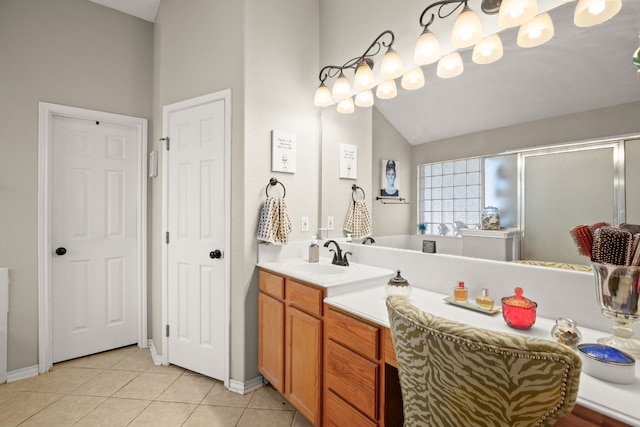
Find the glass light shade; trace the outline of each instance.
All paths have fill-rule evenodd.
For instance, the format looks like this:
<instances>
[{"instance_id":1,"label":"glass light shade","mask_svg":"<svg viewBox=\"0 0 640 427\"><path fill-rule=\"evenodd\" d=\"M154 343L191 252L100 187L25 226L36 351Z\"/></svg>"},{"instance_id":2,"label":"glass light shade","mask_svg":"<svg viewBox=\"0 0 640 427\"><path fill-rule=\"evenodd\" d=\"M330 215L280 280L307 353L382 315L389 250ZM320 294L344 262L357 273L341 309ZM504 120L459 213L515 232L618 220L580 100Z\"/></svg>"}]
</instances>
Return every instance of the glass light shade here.
<instances>
[{"instance_id":1,"label":"glass light shade","mask_svg":"<svg viewBox=\"0 0 640 427\"><path fill-rule=\"evenodd\" d=\"M402 77L401 81L401 85L404 89L409 90L413 90L418 89L424 86L425 82L424 74L422 68L419 66L406 72Z\"/></svg>"},{"instance_id":2,"label":"glass light shade","mask_svg":"<svg viewBox=\"0 0 640 427\"><path fill-rule=\"evenodd\" d=\"M337 111L343 114L350 114L354 112L355 108L353 98L349 97L340 101L337 106Z\"/></svg>"},{"instance_id":3,"label":"glass light shade","mask_svg":"<svg viewBox=\"0 0 640 427\"><path fill-rule=\"evenodd\" d=\"M499 36L497 33L483 39L475 45L472 56L473 63L482 64L487 64L492 63L503 57L503 46Z\"/></svg>"},{"instance_id":4,"label":"glass light shade","mask_svg":"<svg viewBox=\"0 0 640 427\"><path fill-rule=\"evenodd\" d=\"M518 46L525 48L540 46L550 40L554 34L554 28L552 20L548 13L544 13L537 16L533 19L520 27L518 32L517 41Z\"/></svg>"},{"instance_id":5,"label":"glass light shade","mask_svg":"<svg viewBox=\"0 0 640 427\"><path fill-rule=\"evenodd\" d=\"M397 87L394 79L386 80L379 84L376 90L376 96L380 99L391 99L397 96Z\"/></svg>"},{"instance_id":6,"label":"glass light shade","mask_svg":"<svg viewBox=\"0 0 640 427\"><path fill-rule=\"evenodd\" d=\"M482 39L483 33L482 24L477 14L472 10L466 6L465 7L455 21L452 32L451 41L452 46L456 48L464 48L472 46Z\"/></svg>"},{"instance_id":7,"label":"glass light shade","mask_svg":"<svg viewBox=\"0 0 640 427\"><path fill-rule=\"evenodd\" d=\"M504 28L508 28L518 26L527 22L535 17L538 11L537 0L503 0L500 7L498 15L498 24Z\"/></svg>"},{"instance_id":8,"label":"glass light shade","mask_svg":"<svg viewBox=\"0 0 640 427\"><path fill-rule=\"evenodd\" d=\"M383 80L387 80L394 79L402 75L404 71L404 66L399 54L390 47L387 51L382 60L381 64L380 75Z\"/></svg>"},{"instance_id":9,"label":"glass light shade","mask_svg":"<svg viewBox=\"0 0 640 427\"><path fill-rule=\"evenodd\" d=\"M451 78L455 77L459 75L463 72L464 68L463 64L462 59L458 51L453 51L440 59L437 65L437 76L441 78Z\"/></svg>"},{"instance_id":10,"label":"glass light shade","mask_svg":"<svg viewBox=\"0 0 640 427\"><path fill-rule=\"evenodd\" d=\"M374 87L376 83L376 79L374 74L371 68L366 61L362 60L356 70L354 81L354 87L356 91L361 91L368 90Z\"/></svg>"},{"instance_id":11,"label":"glass light shade","mask_svg":"<svg viewBox=\"0 0 640 427\"><path fill-rule=\"evenodd\" d=\"M418 65L427 65L436 62L442 56L440 43L435 35L426 27L423 32L419 37L414 50L414 63Z\"/></svg>"},{"instance_id":12,"label":"glass light shade","mask_svg":"<svg viewBox=\"0 0 640 427\"><path fill-rule=\"evenodd\" d=\"M351 87L349 80L345 77L342 71L341 71L339 76L334 83L332 90L332 97L337 100L340 100L351 97L352 94Z\"/></svg>"},{"instance_id":13,"label":"glass light shade","mask_svg":"<svg viewBox=\"0 0 640 427\"><path fill-rule=\"evenodd\" d=\"M315 92L314 101L314 105L320 107L326 107L333 104L333 101L331 93L327 86L322 82Z\"/></svg>"},{"instance_id":14,"label":"glass light shade","mask_svg":"<svg viewBox=\"0 0 640 427\"><path fill-rule=\"evenodd\" d=\"M622 6L622 0L579 0L575 10L574 19L574 24L579 27L587 27L599 24L610 19L620 11Z\"/></svg>"},{"instance_id":15,"label":"glass light shade","mask_svg":"<svg viewBox=\"0 0 640 427\"><path fill-rule=\"evenodd\" d=\"M373 94L371 90L366 90L358 93L355 98L355 105L359 107L369 107L373 105L374 103L374 99Z\"/></svg>"}]
</instances>

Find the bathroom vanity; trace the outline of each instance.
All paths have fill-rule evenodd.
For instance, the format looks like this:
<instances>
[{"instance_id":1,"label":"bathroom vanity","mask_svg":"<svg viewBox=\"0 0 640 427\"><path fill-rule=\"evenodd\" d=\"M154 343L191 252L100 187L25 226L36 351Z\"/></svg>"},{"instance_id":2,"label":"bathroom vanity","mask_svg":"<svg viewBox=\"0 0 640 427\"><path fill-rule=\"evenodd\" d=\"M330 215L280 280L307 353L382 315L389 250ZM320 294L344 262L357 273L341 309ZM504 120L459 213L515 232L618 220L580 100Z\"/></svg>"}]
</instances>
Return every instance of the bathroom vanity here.
<instances>
[{"instance_id":1,"label":"bathroom vanity","mask_svg":"<svg viewBox=\"0 0 640 427\"><path fill-rule=\"evenodd\" d=\"M309 272L315 267L298 267L304 276L297 274L292 265L306 262L303 257L260 260L259 333L259 354L260 372L304 415L316 426L402 426L402 403L385 302L385 284L395 273L382 259L399 266L408 255L396 250L383 254L381 258L361 256L369 249L377 253L381 249L349 247L355 258L371 260L371 264L357 263L351 271L339 273L326 258L315 268L315 280ZM541 310L534 326L525 332L508 328L499 312L493 315L467 310L445 302L453 283L438 287L430 283L430 276L440 280L440 274L450 274L430 267L431 261L445 269L449 260L460 267L454 274L465 278L464 256L455 259L429 254L419 254L429 261L408 260L401 273L413 286L410 302L420 308L436 315L487 329L548 339L556 318L566 313L557 307L568 306L561 301L559 306L544 302L539 307L559 311L557 317ZM636 402L640 394L640 381L628 385L612 384L582 373L577 405L572 414L561 419L556 425L605 426L640 425L640 407ZM570 293L577 287L585 286L593 293L590 274L577 272L558 272L540 267L493 263L476 259L470 269L483 278L485 267L495 277L503 271L508 274L517 273L529 296L541 302L542 298L527 280L558 286L558 282L546 278L548 274L567 283ZM608 335L607 328L591 329L586 319L582 322L578 321L584 342L595 342L598 338ZM506 292L494 277L493 294L497 302ZM364 272L368 267L379 270L362 281L357 278L357 270ZM593 309L585 298L584 307L587 317ZM560 291L556 291L555 297L565 295ZM640 368L636 367L636 376L640 376Z\"/></svg>"}]
</instances>

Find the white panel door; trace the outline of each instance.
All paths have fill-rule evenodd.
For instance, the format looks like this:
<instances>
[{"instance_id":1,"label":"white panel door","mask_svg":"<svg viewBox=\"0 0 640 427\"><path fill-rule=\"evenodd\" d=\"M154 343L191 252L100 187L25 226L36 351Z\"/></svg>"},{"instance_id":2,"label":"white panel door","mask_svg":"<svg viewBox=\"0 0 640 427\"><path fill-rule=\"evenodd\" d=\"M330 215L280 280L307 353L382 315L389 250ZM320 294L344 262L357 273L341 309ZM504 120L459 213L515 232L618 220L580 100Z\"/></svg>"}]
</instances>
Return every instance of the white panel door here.
<instances>
[{"instance_id":1,"label":"white panel door","mask_svg":"<svg viewBox=\"0 0 640 427\"><path fill-rule=\"evenodd\" d=\"M138 154L137 131L135 127L60 116L53 117L52 161L52 240L54 253L52 264L53 363L127 345L137 343L138 276L137 245L137 174L139 162Z\"/></svg>"},{"instance_id":2,"label":"white panel door","mask_svg":"<svg viewBox=\"0 0 640 427\"><path fill-rule=\"evenodd\" d=\"M167 204L169 240L167 249L168 269L168 362L219 379L224 379L225 295L225 281L226 271L223 250L225 246L225 120L224 99L172 112L168 115L170 149L166 154L168 158L168 199Z\"/></svg>"}]
</instances>

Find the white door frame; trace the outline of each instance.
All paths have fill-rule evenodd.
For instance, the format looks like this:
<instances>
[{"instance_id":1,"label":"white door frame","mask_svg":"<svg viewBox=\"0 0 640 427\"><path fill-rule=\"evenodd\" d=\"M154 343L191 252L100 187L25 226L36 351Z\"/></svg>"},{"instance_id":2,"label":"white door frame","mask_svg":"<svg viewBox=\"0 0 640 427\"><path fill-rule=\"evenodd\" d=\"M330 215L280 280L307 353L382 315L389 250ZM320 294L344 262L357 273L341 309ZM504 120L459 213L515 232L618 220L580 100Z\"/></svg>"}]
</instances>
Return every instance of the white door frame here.
<instances>
[{"instance_id":1,"label":"white door frame","mask_svg":"<svg viewBox=\"0 0 640 427\"><path fill-rule=\"evenodd\" d=\"M139 275L139 287L138 291L139 305L137 310L138 316L138 347L147 348L147 202L147 123L146 119L48 103L39 102L38 169L38 270L39 338L39 373L47 372L52 366L53 353L52 261L53 251L51 236L52 150L52 125L54 116L58 116L107 122L136 128L139 160L137 176L138 191L141 196L137 202L137 237L139 244L137 250L137 260Z\"/></svg>"},{"instance_id":2,"label":"white door frame","mask_svg":"<svg viewBox=\"0 0 640 427\"><path fill-rule=\"evenodd\" d=\"M225 180L224 193L219 196L224 199L225 213L225 243L223 251L224 255L222 260L225 264L225 278L224 305L225 309L224 318L225 323L224 328L225 334L223 342L224 348L224 385L229 388L230 330L230 284L231 208L231 92L231 88L221 91L163 106L163 135L168 137L169 127L169 113L221 100L224 100L225 128L224 137L225 163ZM168 321L168 256L167 245L163 243L162 248L162 350L161 362L165 365L169 363L169 356L168 339L165 332ZM168 229L168 166L166 144L163 144L163 152L162 173L163 177L162 190L162 219L163 229L162 236Z\"/></svg>"}]
</instances>

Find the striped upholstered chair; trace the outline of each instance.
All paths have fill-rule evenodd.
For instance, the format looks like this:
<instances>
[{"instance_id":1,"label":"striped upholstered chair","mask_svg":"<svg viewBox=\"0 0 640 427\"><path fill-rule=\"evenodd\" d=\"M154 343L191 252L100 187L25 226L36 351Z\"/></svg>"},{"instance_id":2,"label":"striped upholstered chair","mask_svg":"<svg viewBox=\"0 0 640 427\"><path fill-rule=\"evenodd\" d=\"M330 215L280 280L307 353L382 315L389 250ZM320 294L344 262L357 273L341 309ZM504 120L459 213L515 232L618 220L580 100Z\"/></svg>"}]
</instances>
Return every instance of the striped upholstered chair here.
<instances>
[{"instance_id":1,"label":"striped upholstered chair","mask_svg":"<svg viewBox=\"0 0 640 427\"><path fill-rule=\"evenodd\" d=\"M400 297L388 297L387 302L391 333L398 364L398 372L403 401L405 426L412 427L425 426L432 427L503 426L514 427L547 426L555 424L558 418L571 412L577 398L581 361L578 355L568 347L554 342L476 328L423 312Z\"/></svg>"}]
</instances>

